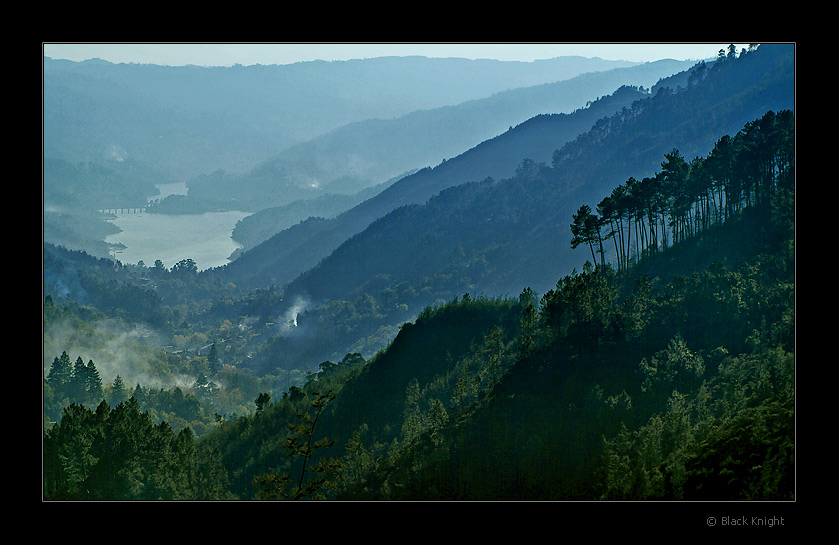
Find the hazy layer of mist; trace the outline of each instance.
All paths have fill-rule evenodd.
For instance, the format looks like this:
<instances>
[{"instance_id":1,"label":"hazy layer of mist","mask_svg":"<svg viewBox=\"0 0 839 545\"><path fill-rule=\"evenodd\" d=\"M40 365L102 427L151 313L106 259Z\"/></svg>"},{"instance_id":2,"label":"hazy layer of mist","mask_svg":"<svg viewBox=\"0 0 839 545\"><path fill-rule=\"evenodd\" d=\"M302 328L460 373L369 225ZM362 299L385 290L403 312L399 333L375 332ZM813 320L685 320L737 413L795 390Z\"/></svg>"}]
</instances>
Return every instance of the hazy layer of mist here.
<instances>
[{"instance_id":1,"label":"hazy layer of mist","mask_svg":"<svg viewBox=\"0 0 839 545\"><path fill-rule=\"evenodd\" d=\"M164 343L164 338L151 328L141 325L128 325L116 319L104 319L95 321L82 328L71 317L54 321L43 333L43 361L44 377L48 374L54 359L66 351L73 363L80 356L85 363L92 359L104 386L111 384L118 374L128 388L133 389L137 384L146 387L170 389L177 386L186 387L194 383L195 377L182 374L172 373L169 369L161 368L157 351Z\"/></svg>"}]
</instances>

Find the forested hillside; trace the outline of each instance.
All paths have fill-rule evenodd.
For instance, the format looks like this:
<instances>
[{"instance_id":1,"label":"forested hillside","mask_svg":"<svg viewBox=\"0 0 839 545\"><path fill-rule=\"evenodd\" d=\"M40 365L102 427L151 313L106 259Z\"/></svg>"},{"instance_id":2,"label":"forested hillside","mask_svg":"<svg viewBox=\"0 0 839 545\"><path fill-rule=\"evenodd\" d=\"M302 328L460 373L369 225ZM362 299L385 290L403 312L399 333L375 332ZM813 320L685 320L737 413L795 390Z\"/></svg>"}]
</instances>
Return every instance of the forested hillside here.
<instances>
[{"instance_id":1,"label":"forested hillside","mask_svg":"<svg viewBox=\"0 0 839 545\"><path fill-rule=\"evenodd\" d=\"M723 194L722 208L711 202L717 191L701 184L705 170L690 167L678 187L702 187L691 201L693 231L670 246L649 246L637 264L590 264L561 279L540 298L526 287L516 299L465 296L426 310L402 328L392 345L366 363L349 356L338 364L324 363L308 383L277 402L266 401L257 415L220 428L207 440L221 450L237 494L292 498L299 492L297 476L326 497L350 499L626 499L782 500L794 499L794 180L792 116L783 113L754 120L731 143L734 154L717 151L703 160L743 167L762 157L776 166L753 179L750 167L715 187ZM321 481L300 465L304 454L283 450L280 424L307 412L318 417L296 432L323 442L308 462L329 474ZM754 145L754 134L774 150ZM674 208L664 208L662 214L678 219ZM263 442L265 437L277 437L273 448ZM658 220L640 219L648 228Z\"/></svg>"},{"instance_id":2,"label":"forested hillside","mask_svg":"<svg viewBox=\"0 0 839 545\"><path fill-rule=\"evenodd\" d=\"M549 161L517 160L512 176L452 184L429 199L390 210L340 245L329 257L287 285L238 283L226 268L200 272L188 257L172 267L123 264L44 243L43 494L46 500L561 500L595 502L635 500L769 502L796 501L795 173L794 48L772 44L699 65L656 91L594 120L587 130L550 152ZM299 223L295 229L317 233L329 219ZM269 275L274 262L267 258L256 272ZM552 122L541 116L515 129Z\"/></svg>"},{"instance_id":3,"label":"forested hillside","mask_svg":"<svg viewBox=\"0 0 839 545\"><path fill-rule=\"evenodd\" d=\"M410 318L429 304L436 304L466 292L490 296L515 294L526 284L540 294L552 288L557 274L567 274L587 257L588 248L567 245L569 219L583 203L595 210L603 195L632 177L639 180L654 175L664 157L675 147L688 162L711 151L720 135L737 133L749 119L759 118L767 111L791 109L794 104L793 48L783 45L768 45L707 67L699 66L680 88L661 87L654 96L643 97L617 113L600 118L591 129L554 151L550 164L528 159L519 162L512 178L475 180L442 190L426 202L403 206L383 215L361 231L345 240L330 255L283 287L288 304L303 299L309 305L298 321L302 327L275 339L255 356L254 364L262 368L295 368L294 358L301 353L306 361L333 359L348 351L363 350L357 339L378 338L392 326ZM343 225L341 216L330 222L316 220L295 226L293 236L279 236L224 269L220 277L248 286L244 274L270 282L272 272L289 270L296 258L311 258L324 239L323 223L335 242L342 232L329 231L329 224ZM348 332L331 327L336 315L352 315L353 321ZM395 184L379 197L401 190L402 182Z\"/></svg>"},{"instance_id":4,"label":"forested hillside","mask_svg":"<svg viewBox=\"0 0 839 545\"><path fill-rule=\"evenodd\" d=\"M155 426L134 397L112 408L104 400L95 411L73 403L45 436L45 495L54 499L103 498L215 498L454 499L625 499L794 500L795 303L794 188L794 120L791 112L770 112L748 124L733 137L722 136L710 154L689 165L668 154L652 184L661 197L657 215L642 215L644 201L624 200L644 240L632 261L617 256L617 263L587 263L540 297L526 287L515 299L464 296L435 307L429 307L403 326L392 344L369 360L351 353L337 363L323 362L302 387L293 386L277 401L264 393L256 397L257 413L221 423L196 444L187 431L177 435L164 423ZM92 364L79 359L72 374L67 371L69 358L56 359L46 384L51 388L90 374ZM669 245L652 235L662 216L673 226L691 227ZM129 446L112 456L105 451L113 433L127 434ZM619 215L590 214L582 225L600 228ZM188 477L181 474L186 464L198 464ZM172 464L181 448L192 454ZM575 230L572 245L586 232ZM126 422L114 429L109 419ZM119 479L102 478L116 471Z\"/></svg>"}]
</instances>

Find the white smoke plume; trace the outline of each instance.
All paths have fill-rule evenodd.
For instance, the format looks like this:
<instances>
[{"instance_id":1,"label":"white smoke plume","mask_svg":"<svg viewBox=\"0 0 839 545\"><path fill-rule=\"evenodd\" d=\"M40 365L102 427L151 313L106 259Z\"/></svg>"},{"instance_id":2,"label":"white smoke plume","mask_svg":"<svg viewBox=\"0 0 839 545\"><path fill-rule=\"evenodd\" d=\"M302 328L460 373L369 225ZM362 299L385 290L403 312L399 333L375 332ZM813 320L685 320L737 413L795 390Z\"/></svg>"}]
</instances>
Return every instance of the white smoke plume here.
<instances>
[{"instance_id":1,"label":"white smoke plume","mask_svg":"<svg viewBox=\"0 0 839 545\"><path fill-rule=\"evenodd\" d=\"M311 303L306 297L300 296L296 296L293 300L291 305L282 315L279 319L278 323L281 333L289 333L295 330L298 326L298 317L310 307Z\"/></svg>"}]
</instances>

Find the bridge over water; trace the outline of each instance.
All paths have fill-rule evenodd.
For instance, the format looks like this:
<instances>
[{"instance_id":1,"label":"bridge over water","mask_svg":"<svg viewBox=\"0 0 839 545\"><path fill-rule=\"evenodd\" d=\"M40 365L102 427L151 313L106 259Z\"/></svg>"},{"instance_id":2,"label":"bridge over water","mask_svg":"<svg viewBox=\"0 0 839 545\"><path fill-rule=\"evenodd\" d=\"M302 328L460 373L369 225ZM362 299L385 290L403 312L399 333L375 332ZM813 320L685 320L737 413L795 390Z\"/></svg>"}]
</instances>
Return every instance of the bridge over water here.
<instances>
[{"instance_id":1,"label":"bridge over water","mask_svg":"<svg viewBox=\"0 0 839 545\"><path fill-rule=\"evenodd\" d=\"M96 210L101 214L124 214L141 213L147 210L149 207L127 207L123 208L106 208Z\"/></svg>"}]
</instances>

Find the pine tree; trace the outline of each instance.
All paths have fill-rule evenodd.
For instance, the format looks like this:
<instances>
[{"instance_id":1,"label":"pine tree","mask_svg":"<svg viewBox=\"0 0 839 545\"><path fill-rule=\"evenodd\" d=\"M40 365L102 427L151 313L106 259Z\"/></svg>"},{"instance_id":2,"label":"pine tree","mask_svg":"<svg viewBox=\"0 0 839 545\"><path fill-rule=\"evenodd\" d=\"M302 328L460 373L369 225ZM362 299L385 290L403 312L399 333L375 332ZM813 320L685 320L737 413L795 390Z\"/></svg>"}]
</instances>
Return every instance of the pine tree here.
<instances>
[{"instance_id":1,"label":"pine tree","mask_svg":"<svg viewBox=\"0 0 839 545\"><path fill-rule=\"evenodd\" d=\"M73 370L70 358L65 350L60 357L56 357L52 364L47 378L47 382L53 389L56 398L59 400L69 397L69 388L72 378Z\"/></svg>"},{"instance_id":2,"label":"pine tree","mask_svg":"<svg viewBox=\"0 0 839 545\"><path fill-rule=\"evenodd\" d=\"M270 405L270 401L271 397L270 394L264 392L260 393L255 402L257 409L257 413L261 413L264 409Z\"/></svg>"},{"instance_id":3,"label":"pine tree","mask_svg":"<svg viewBox=\"0 0 839 545\"><path fill-rule=\"evenodd\" d=\"M110 395L108 401L112 405L117 405L127 400L128 396L126 387L120 375L116 375L111 387Z\"/></svg>"},{"instance_id":4,"label":"pine tree","mask_svg":"<svg viewBox=\"0 0 839 545\"><path fill-rule=\"evenodd\" d=\"M429 401L428 422L430 437L434 445L439 447L443 442L442 432L449 418L448 414L443 403L438 399L434 398Z\"/></svg>"},{"instance_id":5,"label":"pine tree","mask_svg":"<svg viewBox=\"0 0 839 545\"><path fill-rule=\"evenodd\" d=\"M94 364L93 360L91 358L86 367L86 377L85 388L88 403L97 404L103 399L103 388L100 375Z\"/></svg>"},{"instance_id":6,"label":"pine tree","mask_svg":"<svg viewBox=\"0 0 839 545\"><path fill-rule=\"evenodd\" d=\"M574 249L581 244L588 244L591 252L593 264L597 264L594 247L596 242L599 246L599 252L601 256L601 266L603 263L603 253L602 240L600 232L601 221L598 217L591 213L591 208L587 205L582 205L572 217L571 231L573 235L570 248Z\"/></svg>"},{"instance_id":7,"label":"pine tree","mask_svg":"<svg viewBox=\"0 0 839 545\"><path fill-rule=\"evenodd\" d=\"M74 365L69 388L70 392L70 399L76 403L85 404L87 400L86 398L87 368L81 356L79 356Z\"/></svg>"}]
</instances>

